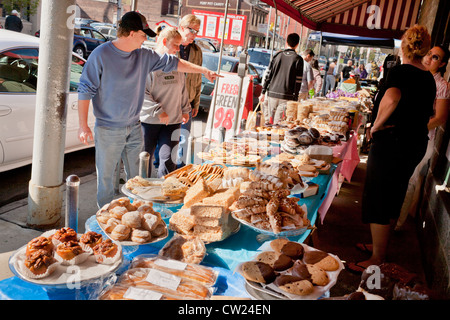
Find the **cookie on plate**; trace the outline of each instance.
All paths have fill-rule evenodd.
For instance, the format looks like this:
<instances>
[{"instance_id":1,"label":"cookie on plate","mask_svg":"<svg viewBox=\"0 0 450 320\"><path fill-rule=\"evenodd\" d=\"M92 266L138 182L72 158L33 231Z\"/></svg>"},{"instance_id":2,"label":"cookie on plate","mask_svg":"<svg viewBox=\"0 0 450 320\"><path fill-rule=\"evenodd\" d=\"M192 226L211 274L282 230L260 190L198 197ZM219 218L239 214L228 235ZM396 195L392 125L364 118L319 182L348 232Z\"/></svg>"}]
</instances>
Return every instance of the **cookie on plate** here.
<instances>
[{"instance_id":1,"label":"cookie on plate","mask_svg":"<svg viewBox=\"0 0 450 320\"><path fill-rule=\"evenodd\" d=\"M266 251L261 253L257 256L256 260L267 264L271 266L275 271L283 271L291 267L294 263L292 259L288 256L282 253L278 253L273 251Z\"/></svg>"},{"instance_id":2,"label":"cookie on plate","mask_svg":"<svg viewBox=\"0 0 450 320\"><path fill-rule=\"evenodd\" d=\"M275 280L274 284L278 286L280 289L289 293L303 296L308 295L312 293L314 289L313 285L310 281L302 279L299 277L291 275L279 275Z\"/></svg>"},{"instance_id":3,"label":"cookie on plate","mask_svg":"<svg viewBox=\"0 0 450 320\"><path fill-rule=\"evenodd\" d=\"M270 245L272 249L276 252L282 253L292 258L293 259L302 259L304 252L304 250L303 246L299 243L287 240L287 239L282 238L278 238L270 242Z\"/></svg>"},{"instance_id":4,"label":"cookie on plate","mask_svg":"<svg viewBox=\"0 0 450 320\"><path fill-rule=\"evenodd\" d=\"M323 251L317 250L312 250L314 251L309 251L304 253L303 261L307 264L312 264L317 266L321 268L326 271L335 271L339 269L339 265L338 261L327 253Z\"/></svg>"},{"instance_id":5,"label":"cookie on plate","mask_svg":"<svg viewBox=\"0 0 450 320\"><path fill-rule=\"evenodd\" d=\"M257 261L247 261L242 264L241 268L242 274L244 278L250 281L261 283L265 284L273 282L276 277L274 270L271 266L265 263Z\"/></svg>"},{"instance_id":6,"label":"cookie on plate","mask_svg":"<svg viewBox=\"0 0 450 320\"><path fill-rule=\"evenodd\" d=\"M300 278L304 280L308 280L315 285L322 286L327 285L330 281L327 272L322 269L316 266L317 265L305 264L297 259L291 271L293 275Z\"/></svg>"}]
</instances>

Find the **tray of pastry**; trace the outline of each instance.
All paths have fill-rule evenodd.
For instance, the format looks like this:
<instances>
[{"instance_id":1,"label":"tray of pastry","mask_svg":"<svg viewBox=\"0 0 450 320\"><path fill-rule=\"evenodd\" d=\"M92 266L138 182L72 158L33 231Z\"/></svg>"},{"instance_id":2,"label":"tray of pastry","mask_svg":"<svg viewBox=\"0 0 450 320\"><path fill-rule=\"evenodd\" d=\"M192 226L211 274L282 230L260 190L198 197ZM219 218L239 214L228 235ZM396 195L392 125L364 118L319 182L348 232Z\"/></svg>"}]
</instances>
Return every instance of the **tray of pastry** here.
<instances>
[{"instance_id":1,"label":"tray of pastry","mask_svg":"<svg viewBox=\"0 0 450 320\"><path fill-rule=\"evenodd\" d=\"M336 284L340 271L344 269L344 265L337 256L297 242L290 241L284 238L280 238L264 243L260 249L261 251L254 259L241 263L236 267L236 271L244 277L246 284L254 290L248 290L247 292L256 299L269 296L275 299L296 300L317 300L325 294Z\"/></svg>"},{"instance_id":2,"label":"tray of pastry","mask_svg":"<svg viewBox=\"0 0 450 320\"><path fill-rule=\"evenodd\" d=\"M166 193L164 188L165 188L167 184L171 182L170 179L167 183L165 179L151 178L144 178L137 176L133 178L128 180L121 188L121 192L125 195L133 199L144 201L150 201L164 204L169 205L178 205L182 203L185 192L187 188L184 184L179 184L179 189L175 192L170 193Z\"/></svg>"},{"instance_id":3,"label":"tray of pastry","mask_svg":"<svg viewBox=\"0 0 450 320\"><path fill-rule=\"evenodd\" d=\"M155 211L151 202L145 201L134 201L131 203L129 198L123 197L114 200L102 207L96 214L96 219L103 232L111 239L118 242L123 246L131 246L148 244L158 242L164 240L168 235L168 229L166 224L158 211Z\"/></svg>"},{"instance_id":4,"label":"tray of pastry","mask_svg":"<svg viewBox=\"0 0 450 320\"><path fill-rule=\"evenodd\" d=\"M100 234L90 231L83 234L77 234L73 228L62 228L48 231L31 240L25 245L14 252L9 260L9 267L14 274L23 280L31 283L45 286L67 288L67 283L80 283L88 281L92 281L98 278L102 278L118 269L122 262L122 247L120 243L105 238Z\"/></svg>"}]
</instances>

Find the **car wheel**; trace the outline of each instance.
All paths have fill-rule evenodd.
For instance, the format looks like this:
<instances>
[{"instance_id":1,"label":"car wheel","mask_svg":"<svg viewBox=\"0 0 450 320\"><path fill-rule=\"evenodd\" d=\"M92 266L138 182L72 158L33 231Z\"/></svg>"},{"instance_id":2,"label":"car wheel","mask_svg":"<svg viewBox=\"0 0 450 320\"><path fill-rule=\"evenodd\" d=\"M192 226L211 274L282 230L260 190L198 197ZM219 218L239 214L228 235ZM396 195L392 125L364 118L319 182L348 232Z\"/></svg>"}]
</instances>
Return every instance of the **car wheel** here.
<instances>
[{"instance_id":1,"label":"car wheel","mask_svg":"<svg viewBox=\"0 0 450 320\"><path fill-rule=\"evenodd\" d=\"M81 46L77 46L72 50L80 56L84 58L86 58L85 53L85 49Z\"/></svg>"}]
</instances>

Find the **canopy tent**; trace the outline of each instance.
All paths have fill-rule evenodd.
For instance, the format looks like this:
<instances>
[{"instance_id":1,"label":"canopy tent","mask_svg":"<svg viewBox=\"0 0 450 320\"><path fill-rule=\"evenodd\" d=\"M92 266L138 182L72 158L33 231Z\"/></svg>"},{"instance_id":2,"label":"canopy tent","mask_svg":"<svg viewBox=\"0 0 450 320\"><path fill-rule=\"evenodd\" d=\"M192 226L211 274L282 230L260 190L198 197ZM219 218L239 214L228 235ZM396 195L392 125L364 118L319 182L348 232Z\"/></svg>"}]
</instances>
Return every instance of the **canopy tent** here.
<instances>
[{"instance_id":1,"label":"canopy tent","mask_svg":"<svg viewBox=\"0 0 450 320\"><path fill-rule=\"evenodd\" d=\"M322 45L343 45L365 47L373 47L393 49L395 47L395 43L394 39L390 38L376 38L356 36L339 34L324 32L314 32L309 34L309 40L316 41L322 40Z\"/></svg>"},{"instance_id":2,"label":"canopy tent","mask_svg":"<svg viewBox=\"0 0 450 320\"><path fill-rule=\"evenodd\" d=\"M307 28L318 31L352 35L367 37L400 39L405 30L417 22L421 0L261 0L265 3L275 8L299 22Z\"/></svg>"}]
</instances>

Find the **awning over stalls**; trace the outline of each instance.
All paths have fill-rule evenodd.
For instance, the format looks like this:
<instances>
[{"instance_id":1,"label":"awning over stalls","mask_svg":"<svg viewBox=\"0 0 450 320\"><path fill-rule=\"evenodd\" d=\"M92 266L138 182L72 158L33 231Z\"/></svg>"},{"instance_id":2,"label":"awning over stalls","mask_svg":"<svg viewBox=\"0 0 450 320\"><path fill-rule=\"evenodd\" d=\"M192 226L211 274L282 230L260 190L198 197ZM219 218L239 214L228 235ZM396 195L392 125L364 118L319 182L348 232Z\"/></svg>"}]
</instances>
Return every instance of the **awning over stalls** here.
<instances>
[{"instance_id":1,"label":"awning over stalls","mask_svg":"<svg viewBox=\"0 0 450 320\"><path fill-rule=\"evenodd\" d=\"M393 49L395 47L395 43L394 39L390 38L376 38L356 36L322 32L322 45L343 45L365 47L373 47ZM309 36L309 40L316 41L320 41L321 33L319 32L312 32Z\"/></svg>"},{"instance_id":2,"label":"awning over stalls","mask_svg":"<svg viewBox=\"0 0 450 320\"><path fill-rule=\"evenodd\" d=\"M378 38L391 38L400 39L405 30L417 22L421 0L261 0L265 3L273 7L301 23L306 27L313 30L336 33Z\"/></svg>"}]
</instances>

